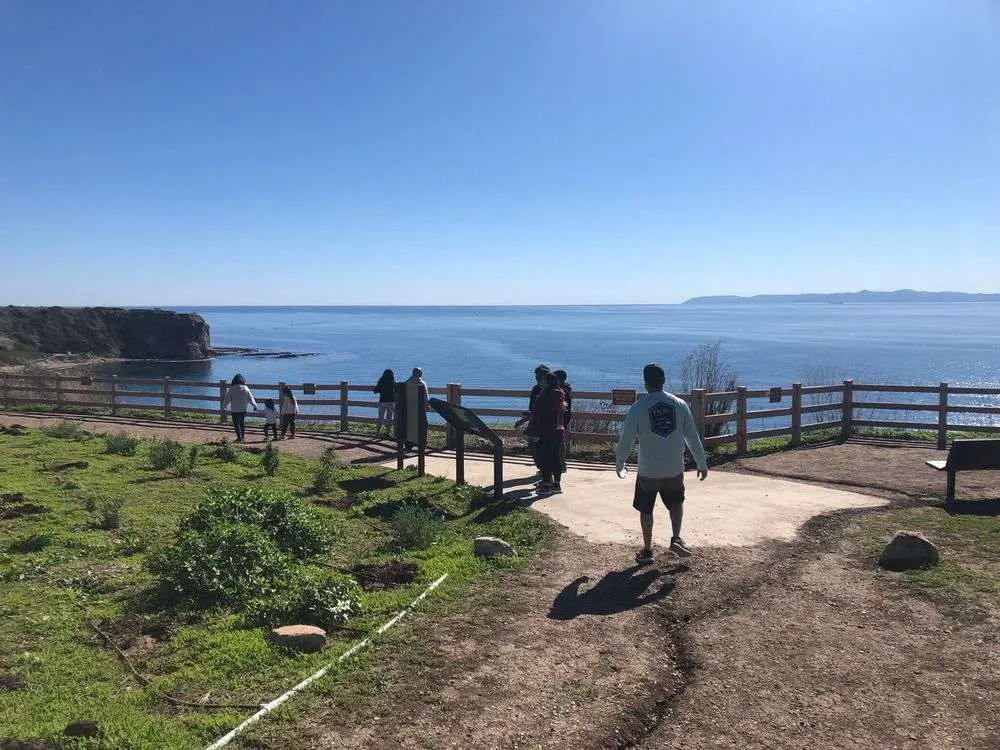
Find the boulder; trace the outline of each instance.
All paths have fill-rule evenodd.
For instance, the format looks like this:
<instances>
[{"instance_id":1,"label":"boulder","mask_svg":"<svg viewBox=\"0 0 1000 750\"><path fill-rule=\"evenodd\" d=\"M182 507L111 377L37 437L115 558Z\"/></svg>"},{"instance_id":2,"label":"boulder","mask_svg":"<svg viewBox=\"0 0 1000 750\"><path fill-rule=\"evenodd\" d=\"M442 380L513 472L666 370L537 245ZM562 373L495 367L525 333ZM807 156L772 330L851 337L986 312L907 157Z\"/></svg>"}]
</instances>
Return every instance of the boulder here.
<instances>
[{"instance_id":1,"label":"boulder","mask_svg":"<svg viewBox=\"0 0 1000 750\"><path fill-rule=\"evenodd\" d=\"M100 733L98 722L87 720L73 722L65 727L63 734L68 737L97 737Z\"/></svg>"},{"instance_id":2,"label":"boulder","mask_svg":"<svg viewBox=\"0 0 1000 750\"><path fill-rule=\"evenodd\" d=\"M272 629L270 639L274 645L296 651L313 652L322 650L326 643L326 632L319 627L308 625L289 625Z\"/></svg>"},{"instance_id":3,"label":"boulder","mask_svg":"<svg viewBox=\"0 0 1000 750\"><path fill-rule=\"evenodd\" d=\"M474 554L478 557L516 556L516 553L510 544L500 538L484 536L474 539Z\"/></svg>"},{"instance_id":4,"label":"boulder","mask_svg":"<svg viewBox=\"0 0 1000 750\"><path fill-rule=\"evenodd\" d=\"M916 532L898 531L879 556L879 563L881 567L894 571L903 571L917 569L936 565L939 561L939 555L936 546L924 536Z\"/></svg>"}]
</instances>

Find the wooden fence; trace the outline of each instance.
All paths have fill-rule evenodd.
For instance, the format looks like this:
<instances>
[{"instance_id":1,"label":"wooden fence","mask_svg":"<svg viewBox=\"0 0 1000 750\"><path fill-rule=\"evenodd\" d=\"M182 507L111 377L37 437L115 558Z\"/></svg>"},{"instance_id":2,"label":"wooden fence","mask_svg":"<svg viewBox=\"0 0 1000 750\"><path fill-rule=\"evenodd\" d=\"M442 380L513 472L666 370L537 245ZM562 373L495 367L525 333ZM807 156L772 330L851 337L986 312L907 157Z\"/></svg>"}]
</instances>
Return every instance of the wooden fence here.
<instances>
[{"instance_id":1,"label":"wooden fence","mask_svg":"<svg viewBox=\"0 0 1000 750\"><path fill-rule=\"evenodd\" d=\"M943 383L927 386L854 383L848 380L838 384L749 389L743 386L728 392L697 390L681 396L689 403L706 447L735 444L737 454L747 453L749 443L756 439L788 436L793 447L800 444L804 434L818 430L838 430L843 439L853 436L860 427L934 431L939 449L946 446L949 432L971 431L1000 433L1000 387L958 387ZM148 378L86 377L4 374L0 378L0 403L4 409L40 406L69 411L83 407L106 408L114 414L124 409L156 410L168 417L185 413L214 415L224 422L223 400L229 383ZM300 422L336 423L341 431L348 431L351 422L375 422L376 402L372 385L342 381L338 384L290 384L303 411ZM510 423L524 413L522 408L486 406L490 400L523 401L526 409L529 390L470 388L451 383L445 387L430 387L430 393L456 404L471 398L477 403L470 404L481 417L505 420L506 425L498 429L499 434L518 435ZM573 440L604 441L615 438L614 424L624 420L626 407L611 409L612 394L607 391L574 391L573 424L599 423L609 428L600 432L573 431ZM283 383L249 383L258 400L276 398ZM927 420L876 419L880 412L910 413L923 412L933 415ZM948 421L953 414L988 416L984 424ZM883 400L886 394L915 394L919 400L895 401ZM602 410L589 412L581 408L589 402L599 402ZM431 429L447 430L446 425L431 424ZM751 429L754 422L764 422L760 429Z\"/></svg>"}]
</instances>

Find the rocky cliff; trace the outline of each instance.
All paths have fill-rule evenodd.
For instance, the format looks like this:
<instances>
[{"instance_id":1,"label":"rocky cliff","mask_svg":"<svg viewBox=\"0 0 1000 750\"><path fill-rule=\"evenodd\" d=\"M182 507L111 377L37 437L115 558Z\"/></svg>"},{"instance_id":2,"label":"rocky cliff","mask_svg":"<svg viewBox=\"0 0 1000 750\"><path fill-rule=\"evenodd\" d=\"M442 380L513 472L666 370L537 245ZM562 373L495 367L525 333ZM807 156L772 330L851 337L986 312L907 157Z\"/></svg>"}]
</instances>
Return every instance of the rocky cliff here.
<instances>
[{"instance_id":1,"label":"rocky cliff","mask_svg":"<svg viewBox=\"0 0 1000 750\"><path fill-rule=\"evenodd\" d=\"M31 307L0 307L0 353L7 359L23 359L44 354L72 353L99 356L144 359L203 359L210 355L210 333L208 325L201 316L154 309Z\"/></svg>"}]
</instances>

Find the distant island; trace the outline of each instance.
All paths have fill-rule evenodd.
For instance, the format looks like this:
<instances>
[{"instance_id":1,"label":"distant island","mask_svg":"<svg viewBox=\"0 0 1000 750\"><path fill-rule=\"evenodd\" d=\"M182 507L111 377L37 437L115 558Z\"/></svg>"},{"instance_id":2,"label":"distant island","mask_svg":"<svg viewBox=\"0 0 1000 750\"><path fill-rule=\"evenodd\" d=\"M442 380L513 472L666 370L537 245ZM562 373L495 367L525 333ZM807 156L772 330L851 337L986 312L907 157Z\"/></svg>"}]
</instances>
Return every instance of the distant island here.
<instances>
[{"instance_id":1,"label":"distant island","mask_svg":"<svg viewBox=\"0 0 1000 750\"><path fill-rule=\"evenodd\" d=\"M728 295L695 297L687 300L682 304L753 303L826 303L833 304L856 303L905 303L928 302L938 303L961 302L1000 302L1000 293L927 292L907 289L892 291L876 291L864 290L857 292L831 293L782 294L769 294L749 296Z\"/></svg>"}]
</instances>

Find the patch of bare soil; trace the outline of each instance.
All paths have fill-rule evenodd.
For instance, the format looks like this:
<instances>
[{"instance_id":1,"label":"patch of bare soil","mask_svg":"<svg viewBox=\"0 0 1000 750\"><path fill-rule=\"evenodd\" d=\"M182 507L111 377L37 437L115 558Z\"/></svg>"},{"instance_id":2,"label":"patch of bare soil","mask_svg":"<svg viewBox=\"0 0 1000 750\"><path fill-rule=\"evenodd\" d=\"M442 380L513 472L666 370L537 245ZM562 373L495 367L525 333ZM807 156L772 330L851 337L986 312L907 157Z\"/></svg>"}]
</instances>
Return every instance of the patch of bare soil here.
<instances>
[{"instance_id":1,"label":"patch of bare soil","mask_svg":"<svg viewBox=\"0 0 1000 750\"><path fill-rule=\"evenodd\" d=\"M11 425L15 422L28 427L39 427L67 421L77 422L96 435L126 431L146 439L168 438L182 443L195 444L219 443L223 438L232 441L234 436L230 426L199 423L173 422L125 417L107 417L63 415L50 416L20 414L0 414L0 425ZM364 436L300 432L295 439L278 441L275 445L280 452L319 458L329 447L335 448L341 461L352 463L373 463L391 459L395 454L395 444L389 440L381 441ZM262 427L247 425L247 442L241 446L250 451L262 450L265 445Z\"/></svg>"},{"instance_id":2,"label":"patch of bare soil","mask_svg":"<svg viewBox=\"0 0 1000 750\"><path fill-rule=\"evenodd\" d=\"M853 489L870 494L897 498L904 497L926 501L944 498L946 474L925 465L925 460L943 460L948 453L929 446L902 444L869 443L860 441L822 447L785 451L759 457L736 460L724 465L723 470L738 471L782 477L802 481L810 481ZM979 500L1000 499L1000 471L959 472L957 476L957 500Z\"/></svg>"},{"instance_id":3,"label":"patch of bare soil","mask_svg":"<svg viewBox=\"0 0 1000 750\"><path fill-rule=\"evenodd\" d=\"M490 587L474 591L453 615L437 616L432 612L418 612L406 627L404 659L382 655L371 690L325 704L310 715L308 748L362 748L379 747L442 748L612 747L642 735L645 717L665 691L672 691L679 678L673 662L673 647L656 616L656 605L669 596L684 569L672 557L642 570L631 564L632 550L608 546L594 546L564 532L548 555L523 569L493 577Z\"/></svg>"},{"instance_id":4,"label":"patch of bare soil","mask_svg":"<svg viewBox=\"0 0 1000 750\"><path fill-rule=\"evenodd\" d=\"M636 748L740 747L745 748L1000 748L1000 728L994 700L1000 693L1000 640L994 627L961 624L926 599L912 596L889 575L857 555L856 526L843 535L835 533L818 544L800 545L798 550L774 548L769 561L748 575L742 590L737 587L725 595L712 568L732 566L728 551L712 551L715 565L693 566L693 575L682 579L670 624L681 653L687 679L683 691L662 705L658 726Z\"/></svg>"},{"instance_id":5,"label":"patch of bare soil","mask_svg":"<svg viewBox=\"0 0 1000 750\"><path fill-rule=\"evenodd\" d=\"M96 624L113 639L115 643L133 663L141 661L150 655L160 643L168 640L177 624L168 619L129 614L113 618L105 619Z\"/></svg>"},{"instance_id":6,"label":"patch of bare soil","mask_svg":"<svg viewBox=\"0 0 1000 750\"><path fill-rule=\"evenodd\" d=\"M11 673L0 673L0 692L8 691L9 692L24 690L28 689L28 684L22 676Z\"/></svg>"},{"instance_id":7,"label":"patch of bare soil","mask_svg":"<svg viewBox=\"0 0 1000 750\"><path fill-rule=\"evenodd\" d=\"M380 563L364 563L354 566L350 571L363 588L370 590L392 588L408 584L415 580L419 570L418 564L414 561L396 558Z\"/></svg>"},{"instance_id":8,"label":"patch of bare soil","mask_svg":"<svg viewBox=\"0 0 1000 750\"><path fill-rule=\"evenodd\" d=\"M4 507L0 506L0 520L8 520L50 512L48 507L30 503L23 503L21 504Z\"/></svg>"}]
</instances>

